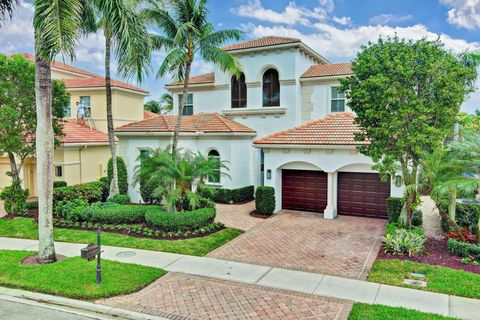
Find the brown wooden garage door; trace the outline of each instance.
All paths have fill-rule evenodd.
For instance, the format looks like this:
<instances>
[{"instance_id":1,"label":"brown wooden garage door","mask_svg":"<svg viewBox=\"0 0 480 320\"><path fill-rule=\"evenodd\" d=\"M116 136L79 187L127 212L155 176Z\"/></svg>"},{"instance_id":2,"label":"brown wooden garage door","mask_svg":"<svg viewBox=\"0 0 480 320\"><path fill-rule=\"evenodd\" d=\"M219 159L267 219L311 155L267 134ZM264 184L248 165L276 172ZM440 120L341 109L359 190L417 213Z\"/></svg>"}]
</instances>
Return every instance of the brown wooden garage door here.
<instances>
[{"instance_id":1,"label":"brown wooden garage door","mask_svg":"<svg viewBox=\"0 0 480 320\"><path fill-rule=\"evenodd\" d=\"M390 181L382 182L378 174L372 173L356 173L338 172L338 192L337 196L338 200L337 206L338 214L361 216L380 218L387 218L386 207L386 200L390 194Z\"/></svg>"},{"instance_id":2,"label":"brown wooden garage door","mask_svg":"<svg viewBox=\"0 0 480 320\"><path fill-rule=\"evenodd\" d=\"M327 173L320 171L292 170L282 170L282 205L284 209L308 211L323 212L327 204Z\"/></svg>"}]
</instances>

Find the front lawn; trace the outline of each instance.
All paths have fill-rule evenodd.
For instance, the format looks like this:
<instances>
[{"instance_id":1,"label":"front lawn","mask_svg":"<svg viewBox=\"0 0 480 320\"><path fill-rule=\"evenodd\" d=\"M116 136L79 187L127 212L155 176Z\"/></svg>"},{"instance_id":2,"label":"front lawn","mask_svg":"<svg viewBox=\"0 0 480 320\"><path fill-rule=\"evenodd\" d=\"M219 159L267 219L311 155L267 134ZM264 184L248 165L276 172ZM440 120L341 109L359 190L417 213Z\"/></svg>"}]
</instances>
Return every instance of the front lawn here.
<instances>
[{"instance_id":1,"label":"front lawn","mask_svg":"<svg viewBox=\"0 0 480 320\"><path fill-rule=\"evenodd\" d=\"M460 270L409 261L391 260L387 260L377 259L373 266L368 280L372 282L387 284L397 286L407 287L441 293L472 298L480 298L480 275ZM413 273L421 273L426 274L427 288L415 287L403 284L404 279L409 277L408 274Z\"/></svg>"},{"instance_id":2,"label":"front lawn","mask_svg":"<svg viewBox=\"0 0 480 320\"><path fill-rule=\"evenodd\" d=\"M208 236L182 240L161 240L145 238L138 238L120 234L106 232L102 233L102 244L106 245L141 249L167 252L199 256L203 256L215 249L223 245L243 233L240 229L227 228ZM4 237L34 239L38 239L38 225L32 218L16 218L11 220L0 219L0 236ZM56 241L79 243L92 243L96 242L96 232L54 228L54 237Z\"/></svg>"},{"instance_id":3,"label":"front lawn","mask_svg":"<svg viewBox=\"0 0 480 320\"><path fill-rule=\"evenodd\" d=\"M451 318L429 313L425 313L413 310L395 307L391 307L379 305L371 305L359 303L355 303L353 307L348 319L351 320L362 320L366 319L371 320L395 320L399 319L406 320L452 320L455 318Z\"/></svg>"},{"instance_id":4,"label":"front lawn","mask_svg":"<svg viewBox=\"0 0 480 320\"><path fill-rule=\"evenodd\" d=\"M89 262L78 257L66 259L52 264L42 265L22 265L21 261L26 257L35 253L27 251L8 251L0 250L0 285L3 286L80 299L95 299L130 293L138 290L164 275L165 271L156 268L103 260L102 265L102 283L99 287L96 283L96 260Z\"/></svg>"}]
</instances>

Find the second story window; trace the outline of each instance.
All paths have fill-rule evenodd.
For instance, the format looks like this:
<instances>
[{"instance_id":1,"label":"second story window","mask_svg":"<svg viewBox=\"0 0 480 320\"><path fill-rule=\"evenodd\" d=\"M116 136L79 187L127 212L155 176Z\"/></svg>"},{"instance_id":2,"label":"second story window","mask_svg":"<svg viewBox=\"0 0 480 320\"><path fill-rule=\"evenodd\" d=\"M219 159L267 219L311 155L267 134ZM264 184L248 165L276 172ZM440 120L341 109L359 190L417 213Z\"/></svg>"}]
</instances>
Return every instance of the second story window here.
<instances>
[{"instance_id":1,"label":"second story window","mask_svg":"<svg viewBox=\"0 0 480 320\"><path fill-rule=\"evenodd\" d=\"M331 112L344 112L345 110L345 96L343 92L339 91L339 87L331 87Z\"/></svg>"},{"instance_id":2,"label":"second story window","mask_svg":"<svg viewBox=\"0 0 480 320\"><path fill-rule=\"evenodd\" d=\"M247 93L246 91L247 89L245 81L245 77L243 73L238 77L234 76L233 76L231 80L231 107L234 108L245 108L247 103Z\"/></svg>"},{"instance_id":3,"label":"second story window","mask_svg":"<svg viewBox=\"0 0 480 320\"><path fill-rule=\"evenodd\" d=\"M91 97L89 96L80 96L80 104L83 104L86 108L87 112L86 116L91 116Z\"/></svg>"},{"instance_id":4,"label":"second story window","mask_svg":"<svg viewBox=\"0 0 480 320\"><path fill-rule=\"evenodd\" d=\"M279 77L278 72L274 69L268 69L263 76L263 106L266 107L276 106L280 106L280 88Z\"/></svg>"},{"instance_id":5,"label":"second story window","mask_svg":"<svg viewBox=\"0 0 480 320\"><path fill-rule=\"evenodd\" d=\"M183 111L183 116L193 115L193 94L187 94L187 97L185 105ZM179 94L178 104L181 105L182 99L183 94Z\"/></svg>"}]
</instances>

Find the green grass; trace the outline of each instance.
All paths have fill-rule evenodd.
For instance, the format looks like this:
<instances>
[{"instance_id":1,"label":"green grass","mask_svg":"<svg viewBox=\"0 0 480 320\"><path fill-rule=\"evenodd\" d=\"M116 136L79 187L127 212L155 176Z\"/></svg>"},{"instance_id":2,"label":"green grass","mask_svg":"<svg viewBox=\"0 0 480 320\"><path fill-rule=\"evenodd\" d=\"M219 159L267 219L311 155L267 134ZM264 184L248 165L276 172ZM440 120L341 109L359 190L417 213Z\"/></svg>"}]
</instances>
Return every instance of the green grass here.
<instances>
[{"instance_id":1,"label":"green grass","mask_svg":"<svg viewBox=\"0 0 480 320\"><path fill-rule=\"evenodd\" d=\"M182 240L161 240L142 238L137 238L124 235L106 232L102 233L102 244L106 245L142 249L175 253L198 256L203 256L215 249L223 245L243 233L240 229L227 228L208 236ZM0 236L4 237L34 239L38 239L38 225L32 218L16 218L11 220L0 219ZM56 241L79 243L91 243L96 242L96 232L88 231L54 228L54 237Z\"/></svg>"},{"instance_id":2,"label":"green grass","mask_svg":"<svg viewBox=\"0 0 480 320\"><path fill-rule=\"evenodd\" d=\"M395 307L391 307L379 305L371 305L359 303L355 303L353 307L348 319L351 320L395 320L399 319L406 320L442 320L455 319L451 318L433 314L420 312L413 310Z\"/></svg>"},{"instance_id":3,"label":"green grass","mask_svg":"<svg viewBox=\"0 0 480 320\"><path fill-rule=\"evenodd\" d=\"M99 287L96 283L96 261L89 262L78 257L66 259L62 261L45 265L21 265L21 260L35 252L25 251L8 251L0 250L0 286L15 288L80 299L95 299L134 292L142 288L166 273L162 269L118 262L103 260L102 265L102 283Z\"/></svg>"},{"instance_id":4,"label":"green grass","mask_svg":"<svg viewBox=\"0 0 480 320\"><path fill-rule=\"evenodd\" d=\"M397 286L408 287L423 290L471 298L480 298L480 274L476 274L460 270L426 264L412 262L408 261L392 260L385 260L377 259L374 264L368 279L369 281ZM402 281L412 272L421 273L426 274L427 288L423 288L405 285Z\"/></svg>"}]
</instances>

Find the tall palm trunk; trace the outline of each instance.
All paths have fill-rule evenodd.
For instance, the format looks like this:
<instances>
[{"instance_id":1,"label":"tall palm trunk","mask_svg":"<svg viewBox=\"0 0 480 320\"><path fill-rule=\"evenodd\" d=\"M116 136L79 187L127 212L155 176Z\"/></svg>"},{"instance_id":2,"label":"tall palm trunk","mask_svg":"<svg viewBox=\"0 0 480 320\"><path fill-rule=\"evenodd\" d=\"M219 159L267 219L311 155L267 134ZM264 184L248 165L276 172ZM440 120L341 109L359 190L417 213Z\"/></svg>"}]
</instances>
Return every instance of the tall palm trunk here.
<instances>
[{"instance_id":1,"label":"tall palm trunk","mask_svg":"<svg viewBox=\"0 0 480 320\"><path fill-rule=\"evenodd\" d=\"M53 218L52 214L53 200L53 164L54 142L54 134L52 124L52 98L51 75L50 64L40 57L36 55L35 95L36 97L36 111L37 115L36 138L37 173L38 207L39 245L38 257L42 263L50 263L56 260L55 250L53 236Z\"/></svg>"},{"instance_id":2,"label":"tall palm trunk","mask_svg":"<svg viewBox=\"0 0 480 320\"><path fill-rule=\"evenodd\" d=\"M177 119L173 138L172 149L172 157L176 160L177 147L178 141L178 136L180 131L181 121L187 99L188 90L189 84L189 80L191 69L191 62L186 63L185 73L185 77L182 96L178 111L178 115Z\"/></svg>"},{"instance_id":3,"label":"tall palm trunk","mask_svg":"<svg viewBox=\"0 0 480 320\"><path fill-rule=\"evenodd\" d=\"M111 183L110 187L109 198L113 197L119 193L117 160L115 139L113 123L112 104L111 74L110 70L111 48L111 36L106 32L105 36L106 40L105 45L105 71L106 93L107 124L108 130L109 142L111 153L112 165L113 171Z\"/></svg>"}]
</instances>

